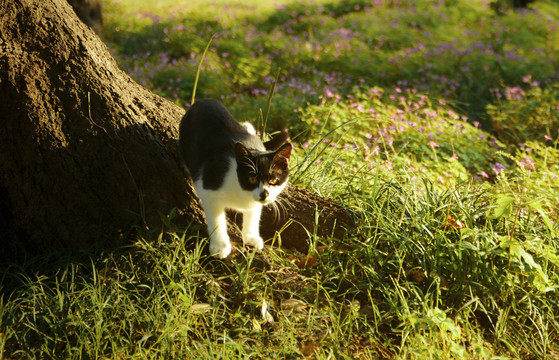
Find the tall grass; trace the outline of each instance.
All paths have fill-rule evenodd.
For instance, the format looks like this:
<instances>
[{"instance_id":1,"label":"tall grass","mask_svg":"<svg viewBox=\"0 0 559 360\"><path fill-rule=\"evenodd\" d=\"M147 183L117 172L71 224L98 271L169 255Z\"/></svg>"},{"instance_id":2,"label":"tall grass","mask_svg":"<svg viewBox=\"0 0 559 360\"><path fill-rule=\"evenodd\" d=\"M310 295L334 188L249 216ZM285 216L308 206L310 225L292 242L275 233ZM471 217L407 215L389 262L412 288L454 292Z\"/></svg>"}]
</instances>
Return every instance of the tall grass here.
<instances>
[{"instance_id":1,"label":"tall grass","mask_svg":"<svg viewBox=\"0 0 559 360\"><path fill-rule=\"evenodd\" d=\"M247 248L226 262L201 255L205 241L196 225L176 224L173 213L163 216L160 229L139 230L135 242L114 252L59 259L39 257L22 264L8 264L0 273L0 358L224 358L397 358L414 359L437 358L476 359L504 358L551 359L559 357L559 236L559 180L557 62L557 26L559 7L551 1L537 1L533 10L495 13L483 2L376 1L238 2L224 0L211 2L148 2L140 8L130 1L106 2L106 40L123 67L138 81L185 107L192 98L197 66L201 64L197 96L221 98L240 121L263 122L263 132L289 127L294 144L291 182L342 202L356 217L356 226L341 239L308 234L309 254L268 247L259 253ZM203 62L199 60L211 35L216 34Z\"/></svg>"}]
</instances>

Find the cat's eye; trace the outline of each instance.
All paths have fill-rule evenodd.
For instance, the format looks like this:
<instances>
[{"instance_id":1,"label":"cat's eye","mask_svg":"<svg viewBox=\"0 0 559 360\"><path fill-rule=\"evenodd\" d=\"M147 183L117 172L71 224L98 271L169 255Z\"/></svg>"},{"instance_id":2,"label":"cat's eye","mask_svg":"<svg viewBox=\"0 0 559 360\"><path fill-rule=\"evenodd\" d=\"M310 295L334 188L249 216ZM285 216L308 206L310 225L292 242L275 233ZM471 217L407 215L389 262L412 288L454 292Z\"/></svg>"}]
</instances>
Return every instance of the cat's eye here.
<instances>
[{"instance_id":1,"label":"cat's eye","mask_svg":"<svg viewBox=\"0 0 559 360\"><path fill-rule=\"evenodd\" d=\"M272 185L277 185L279 183L279 179L276 177L277 178L273 178L268 181L269 184Z\"/></svg>"},{"instance_id":2,"label":"cat's eye","mask_svg":"<svg viewBox=\"0 0 559 360\"><path fill-rule=\"evenodd\" d=\"M248 178L250 184L255 185L258 183L258 180L256 176L252 175Z\"/></svg>"}]
</instances>

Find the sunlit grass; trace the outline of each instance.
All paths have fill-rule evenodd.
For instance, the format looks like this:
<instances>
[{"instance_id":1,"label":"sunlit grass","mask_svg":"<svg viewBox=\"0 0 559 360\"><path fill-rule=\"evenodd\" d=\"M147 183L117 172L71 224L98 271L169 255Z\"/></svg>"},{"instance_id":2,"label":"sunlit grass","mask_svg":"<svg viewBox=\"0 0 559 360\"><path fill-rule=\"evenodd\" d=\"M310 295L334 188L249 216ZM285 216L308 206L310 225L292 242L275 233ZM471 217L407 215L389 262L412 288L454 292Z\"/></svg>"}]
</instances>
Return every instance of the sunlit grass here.
<instances>
[{"instance_id":1,"label":"sunlit grass","mask_svg":"<svg viewBox=\"0 0 559 360\"><path fill-rule=\"evenodd\" d=\"M116 252L69 259L39 259L1 271L0 324L0 358L279 358L386 358L425 359L556 358L559 353L559 235L559 175L556 31L559 9L552 1L538 1L536 10L494 15L484 1L437 4L430 2L349 1L263 2L253 0L175 3L170 1L148 1L140 7L130 0L106 3L106 40L123 68L137 81L184 107L190 102L197 67L209 38L216 34L202 67L196 97L220 98L239 120L261 123L267 113L271 89L275 89L267 130L290 127L294 148L291 182L342 202L355 217L357 226L341 239L308 235L309 254L267 247L258 254L249 249L225 263L200 254L207 239L198 237L198 227L176 224L172 213L163 217L159 230L139 231L135 243Z\"/></svg>"}]
</instances>

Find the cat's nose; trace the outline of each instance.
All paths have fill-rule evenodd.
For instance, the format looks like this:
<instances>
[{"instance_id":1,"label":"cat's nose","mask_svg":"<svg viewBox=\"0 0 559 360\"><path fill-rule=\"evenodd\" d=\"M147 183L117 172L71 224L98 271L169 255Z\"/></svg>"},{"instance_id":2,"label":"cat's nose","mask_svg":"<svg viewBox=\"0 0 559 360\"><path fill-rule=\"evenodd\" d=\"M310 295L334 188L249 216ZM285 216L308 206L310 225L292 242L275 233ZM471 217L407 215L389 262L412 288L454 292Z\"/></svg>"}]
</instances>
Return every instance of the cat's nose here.
<instances>
[{"instance_id":1,"label":"cat's nose","mask_svg":"<svg viewBox=\"0 0 559 360\"><path fill-rule=\"evenodd\" d=\"M268 196L269 195L268 191L264 189L261 193L260 196L260 201L264 201Z\"/></svg>"}]
</instances>

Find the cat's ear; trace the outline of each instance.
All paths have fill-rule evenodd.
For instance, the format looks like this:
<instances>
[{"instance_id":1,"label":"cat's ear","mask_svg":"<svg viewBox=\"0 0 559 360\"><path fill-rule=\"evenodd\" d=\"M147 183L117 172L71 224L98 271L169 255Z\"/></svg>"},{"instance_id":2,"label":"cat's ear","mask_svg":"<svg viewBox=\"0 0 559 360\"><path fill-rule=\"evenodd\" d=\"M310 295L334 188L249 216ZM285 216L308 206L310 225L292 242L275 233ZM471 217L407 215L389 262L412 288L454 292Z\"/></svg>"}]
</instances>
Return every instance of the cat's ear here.
<instances>
[{"instance_id":1,"label":"cat's ear","mask_svg":"<svg viewBox=\"0 0 559 360\"><path fill-rule=\"evenodd\" d=\"M288 169L291 152L292 148L292 144L290 143L286 143L278 149L275 153L273 160L273 166L277 168L279 168L283 170L287 170Z\"/></svg>"},{"instance_id":2,"label":"cat's ear","mask_svg":"<svg viewBox=\"0 0 559 360\"><path fill-rule=\"evenodd\" d=\"M287 129L286 129L282 131L273 136L269 141L263 143L267 151L274 151L276 150L289 139L289 134Z\"/></svg>"},{"instance_id":3,"label":"cat's ear","mask_svg":"<svg viewBox=\"0 0 559 360\"><path fill-rule=\"evenodd\" d=\"M243 159L248 158L252 158L253 156L251 152L242 144L238 142L235 145L235 155L238 162Z\"/></svg>"}]
</instances>

